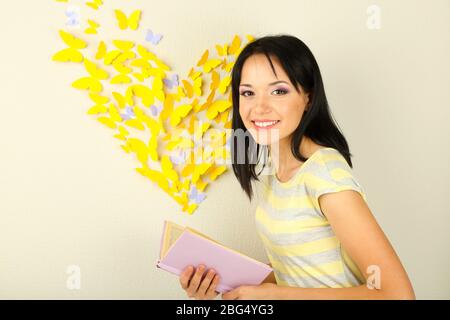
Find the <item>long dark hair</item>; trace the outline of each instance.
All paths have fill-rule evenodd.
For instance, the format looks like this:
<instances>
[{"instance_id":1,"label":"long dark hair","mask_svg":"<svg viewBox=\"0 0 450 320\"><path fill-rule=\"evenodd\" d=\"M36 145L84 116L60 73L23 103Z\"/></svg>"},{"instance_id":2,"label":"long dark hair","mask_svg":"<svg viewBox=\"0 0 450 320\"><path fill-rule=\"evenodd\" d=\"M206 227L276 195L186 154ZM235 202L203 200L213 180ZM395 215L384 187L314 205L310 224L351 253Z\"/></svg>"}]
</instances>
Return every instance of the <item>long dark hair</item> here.
<instances>
[{"instance_id":1,"label":"long dark hair","mask_svg":"<svg viewBox=\"0 0 450 320\"><path fill-rule=\"evenodd\" d=\"M291 144L291 150L295 158L303 162L308 160L300 154L300 144L304 135L321 146L334 148L339 151L346 160L350 167L352 167L351 156L347 141L339 129L330 112L319 67L310 49L299 39L290 35L273 35L259 38L246 45L237 58L232 70L232 100L233 104L232 127L233 131L231 147L231 154L233 171L243 189L251 202L253 194L251 183L253 179L259 181L258 177L260 173L256 174L255 169L259 162L262 148L268 147L257 144L251 135L248 136L249 140L245 139L244 150L236 145L236 132L247 132L239 112L239 87L243 65L247 58L254 54L264 54L267 58L275 75L276 73L270 55L276 56L297 91L298 83L309 96L309 108L303 115L299 125L293 133ZM242 152L246 161L237 161L237 156L242 157ZM256 145L256 148L250 148L251 145ZM252 161L256 156L258 161Z\"/></svg>"}]
</instances>

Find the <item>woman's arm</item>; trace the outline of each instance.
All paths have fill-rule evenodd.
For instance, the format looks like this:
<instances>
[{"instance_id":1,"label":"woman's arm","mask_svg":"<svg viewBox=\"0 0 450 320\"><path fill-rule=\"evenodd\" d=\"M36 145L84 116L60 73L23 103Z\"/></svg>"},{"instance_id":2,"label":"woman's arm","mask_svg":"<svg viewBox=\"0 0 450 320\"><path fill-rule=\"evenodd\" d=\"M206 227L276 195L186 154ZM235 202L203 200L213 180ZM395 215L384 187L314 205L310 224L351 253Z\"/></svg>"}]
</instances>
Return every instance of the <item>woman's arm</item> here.
<instances>
[{"instance_id":1,"label":"woman's arm","mask_svg":"<svg viewBox=\"0 0 450 320\"><path fill-rule=\"evenodd\" d=\"M307 288L280 286L270 282L265 282L258 286L241 286L223 295L223 299L353 299L415 299L415 295L407 274L393 248L386 237L360 194L351 190L325 194L319 197L319 203L323 213L325 214L341 244L363 274L369 274L366 280L370 285L373 277L379 277L379 283L375 282L373 287L365 284L356 287L344 288ZM372 270L379 271L379 274L374 274Z\"/></svg>"},{"instance_id":2,"label":"woman's arm","mask_svg":"<svg viewBox=\"0 0 450 320\"><path fill-rule=\"evenodd\" d=\"M368 277L379 277L379 283L374 286L363 285L349 288L316 288L301 288L277 286L274 290L274 298L289 299L415 299L415 295L408 276L397 255L360 194L355 191L350 190L325 194L319 197L319 203L323 213L328 219L337 237L346 251L359 268L363 274L367 275L367 270L379 271L379 275L369 272Z\"/></svg>"}]
</instances>

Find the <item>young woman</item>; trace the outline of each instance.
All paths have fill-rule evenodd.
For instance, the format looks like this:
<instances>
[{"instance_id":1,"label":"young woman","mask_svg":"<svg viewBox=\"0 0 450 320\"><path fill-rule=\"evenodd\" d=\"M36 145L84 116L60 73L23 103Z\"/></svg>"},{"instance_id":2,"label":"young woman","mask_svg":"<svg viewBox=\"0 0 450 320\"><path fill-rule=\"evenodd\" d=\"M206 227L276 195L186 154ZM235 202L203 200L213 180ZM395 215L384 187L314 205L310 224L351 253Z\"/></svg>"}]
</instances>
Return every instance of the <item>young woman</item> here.
<instances>
[{"instance_id":1,"label":"young woman","mask_svg":"<svg viewBox=\"0 0 450 320\"><path fill-rule=\"evenodd\" d=\"M301 40L289 35L262 37L247 45L237 58L232 72L233 124L234 134L244 131L251 134L240 149L234 141L232 150L233 170L242 188L251 201L253 194L252 180L259 181L258 204L255 216L259 234L274 272L260 285L239 287L222 295L223 299L415 299L413 288L399 259L371 212L366 202L366 195L352 173L351 154L346 140L333 120L329 109L319 68L313 54ZM198 299L211 299L217 296L215 289L220 280L213 270L206 272L207 266L190 266L180 276L180 284L190 297ZM256 172L262 149L266 150L275 169L268 176ZM252 141L256 148L250 148Z\"/></svg>"}]
</instances>

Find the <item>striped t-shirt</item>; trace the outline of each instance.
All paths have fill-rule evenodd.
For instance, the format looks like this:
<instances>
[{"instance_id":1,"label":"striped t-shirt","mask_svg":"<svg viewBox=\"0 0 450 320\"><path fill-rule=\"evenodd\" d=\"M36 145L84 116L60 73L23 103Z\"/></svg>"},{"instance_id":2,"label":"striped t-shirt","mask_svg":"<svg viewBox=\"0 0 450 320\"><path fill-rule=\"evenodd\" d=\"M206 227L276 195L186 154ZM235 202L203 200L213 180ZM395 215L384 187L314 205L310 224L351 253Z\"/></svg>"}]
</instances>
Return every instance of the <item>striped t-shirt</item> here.
<instances>
[{"instance_id":1,"label":"striped t-shirt","mask_svg":"<svg viewBox=\"0 0 450 320\"><path fill-rule=\"evenodd\" d=\"M280 182L272 169L271 174L261 175L256 187L258 202L255 217L257 229L274 272L277 284L281 285L312 288L337 288L357 286L366 283L363 275L341 245L326 217L321 211L318 200L319 196L323 194L348 190L354 190L360 193L365 201L367 200L362 188L353 175L350 167L343 156L335 148L321 148L313 153L287 182Z\"/></svg>"}]
</instances>

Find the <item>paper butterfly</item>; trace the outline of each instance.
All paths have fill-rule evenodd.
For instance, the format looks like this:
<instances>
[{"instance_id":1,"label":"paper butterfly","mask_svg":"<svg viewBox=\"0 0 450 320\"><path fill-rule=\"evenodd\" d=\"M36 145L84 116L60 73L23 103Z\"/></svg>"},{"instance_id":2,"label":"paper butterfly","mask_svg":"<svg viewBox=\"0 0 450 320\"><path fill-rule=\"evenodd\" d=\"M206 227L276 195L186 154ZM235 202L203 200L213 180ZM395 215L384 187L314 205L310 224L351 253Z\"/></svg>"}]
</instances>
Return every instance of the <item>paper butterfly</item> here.
<instances>
[{"instance_id":1,"label":"paper butterfly","mask_svg":"<svg viewBox=\"0 0 450 320\"><path fill-rule=\"evenodd\" d=\"M119 26L120 29L124 30L128 28L132 30L137 30L137 29L139 25L141 15L141 11L139 10L135 10L135 11L131 13L130 17L127 17L123 11L119 10L115 10L116 19L117 19Z\"/></svg>"},{"instance_id":2,"label":"paper butterfly","mask_svg":"<svg viewBox=\"0 0 450 320\"><path fill-rule=\"evenodd\" d=\"M196 187L194 186L192 186L190 190L189 197L190 200L194 200L194 202L198 204L202 202L206 197L206 194L204 193L199 193Z\"/></svg>"},{"instance_id":3,"label":"paper butterfly","mask_svg":"<svg viewBox=\"0 0 450 320\"><path fill-rule=\"evenodd\" d=\"M162 106L160 104L159 106L151 105L150 108L150 110L153 116L155 117L159 116L159 115L162 110Z\"/></svg>"},{"instance_id":4,"label":"paper butterfly","mask_svg":"<svg viewBox=\"0 0 450 320\"><path fill-rule=\"evenodd\" d=\"M170 159L174 164L179 165L185 163L186 159L186 152L183 150L179 150L178 153L170 156Z\"/></svg>"},{"instance_id":5,"label":"paper butterfly","mask_svg":"<svg viewBox=\"0 0 450 320\"><path fill-rule=\"evenodd\" d=\"M65 12L66 17L67 16L66 26L75 28L80 27L80 11L79 7L74 6L69 6Z\"/></svg>"},{"instance_id":6,"label":"paper butterfly","mask_svg":"<svg viewBox=\"0 0 450 320\"><path fill-rule=\"evenodd\" d=\"M98 10L98 9L103 3L103 1L101 0L94 0L90 2L86 2L86 5L92 8L93 9Z\"/></svg>"},{"instance_id":7,"label":"paper butterfly","mask_svg":"<svg viewBox=\"0 0 450 320\"><path fill-rule=\"evenodd\" d=\"M134 118L135 118L135 115L132 108L128 106L125 109L125 113L123 114L121 114L122 119L127 120Z\"/></svg>"},{"instance_id":8,"label":"paper butterfly","mask_svg":"<svg viewBox=\"0 0 450 320\"><path fill-rule=\"evenodd\" d=\"M54 61L65 62L82 62L84 58L82 54L78 49L83 49L87 47L87 43L80 39L75 37L69 33L62 30L61 29L59 33L61 38L68 47L68 48L61 50L54 54L52 58Z\"/></svg>"},{"instance_id":9,"label":"paper butterfly","mask_svg":"<svg viewBox=\"0 0 450 320\"><path fill-rule=\"evenodd\" d=\"M94 21L89 19L88 21L89 27L85 29L85 33L88 34L97 34L97 29L99 28L99 24Z\"/></svg>"},{"instance_id":10,"label":"paper butterfly","mask_svg":"<svg viewBox=\"0 0 450 320\"><path fill-rule=\"evenodd\" d=\"M157 45L159 43L163 36L162 34L155 34L151 31L153 30L148 29L146 35L145 40L152 43L153 45Z\"/></svg>"},{"instance_id":11,"label":"paper butterfly","mask_svg":"<svg viewBox=\"0 0 450 320\"><path fill-rule=\"evenodd\" d=\"M173 74L171 79L167 78L164 78L163 80L165 85L170 89L179 85L178 76L177 74Z\"/></svg>"}]
</instances>

